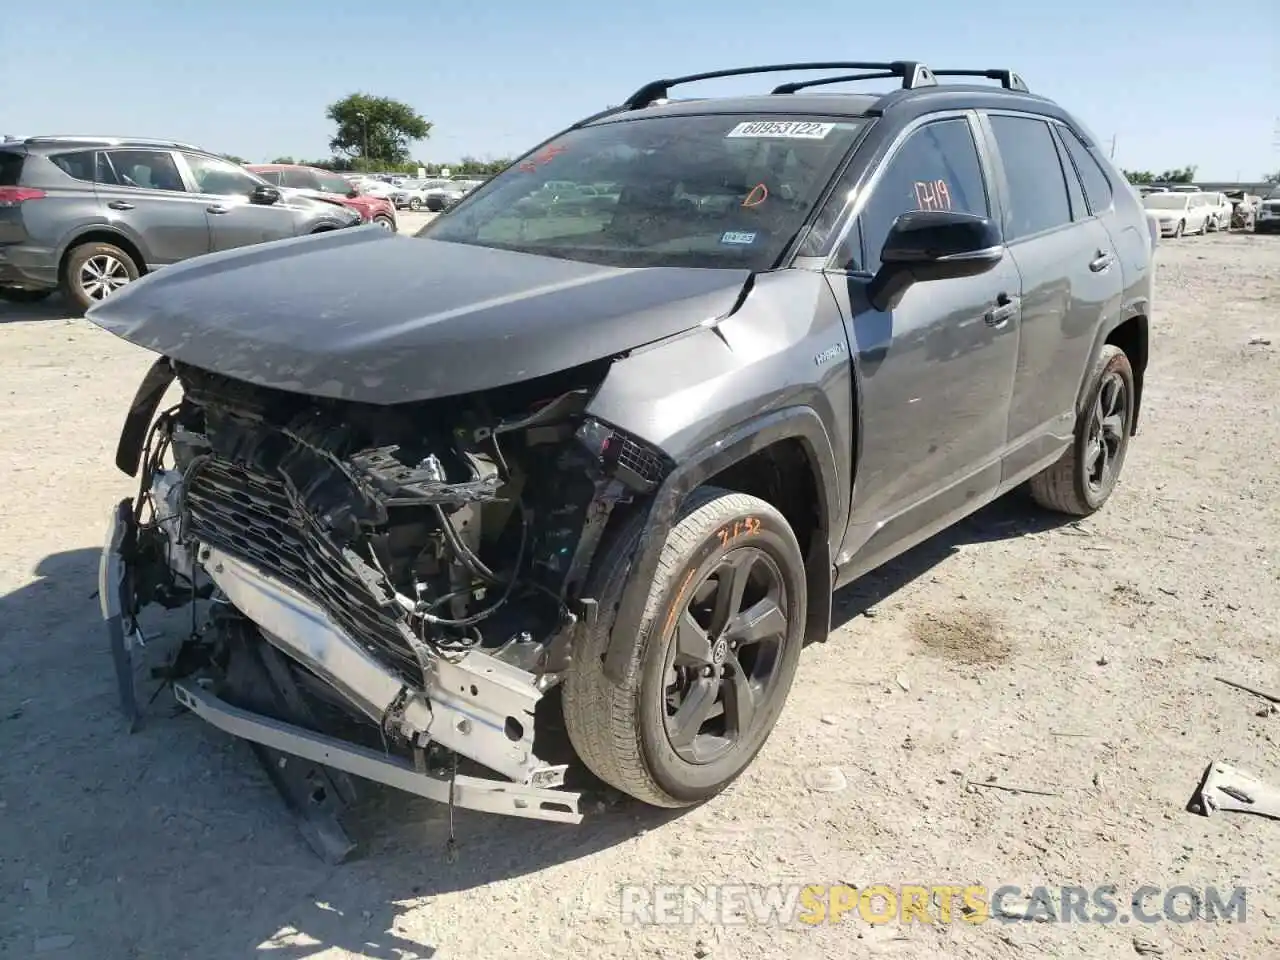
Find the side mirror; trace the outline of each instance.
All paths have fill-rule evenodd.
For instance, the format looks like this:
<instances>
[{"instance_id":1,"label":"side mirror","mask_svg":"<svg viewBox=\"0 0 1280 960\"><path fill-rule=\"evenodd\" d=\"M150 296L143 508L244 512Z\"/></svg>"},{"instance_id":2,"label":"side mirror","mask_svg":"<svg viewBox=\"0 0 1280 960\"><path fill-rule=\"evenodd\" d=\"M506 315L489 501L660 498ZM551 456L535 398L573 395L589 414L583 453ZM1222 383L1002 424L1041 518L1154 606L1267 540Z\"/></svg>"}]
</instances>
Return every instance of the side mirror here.
<instances>
[{"instance_id":1,"label":"side mirror","mask_svg":"<svg viewBox=\"0 0 1280 960\"><path fill-rule=\"evenodd\" d=\"M250 195L250 203L260 205L272 205L280 201L282 194L277 188L266 184L256 185Z\"/></svg>"},{"instance_id":2,"label":"side mirror","mask_svg":"<svg viewBox=\"0 0 1280 960\"><path fill-rule=\"evenodd\" d=\"M348 199L356 198L360 196L359 190L352 188L345 194Z\"/></svg>"},{"instance_id":3,"label":"side mirror","mask_svg":"<svg viewBox=\"0 0 1280 960\"><path fill-rule=\"evenodd\" d=\"M971 214L948 211L911 211L898 217L891 227L880 254L881 266L868 287L868 297L872 306L881 311L893 309L913 283L973 276L987 272L1002 260L1004 253L1003 240L998 226L988 218Z\"/></svg>"}]
</instances>

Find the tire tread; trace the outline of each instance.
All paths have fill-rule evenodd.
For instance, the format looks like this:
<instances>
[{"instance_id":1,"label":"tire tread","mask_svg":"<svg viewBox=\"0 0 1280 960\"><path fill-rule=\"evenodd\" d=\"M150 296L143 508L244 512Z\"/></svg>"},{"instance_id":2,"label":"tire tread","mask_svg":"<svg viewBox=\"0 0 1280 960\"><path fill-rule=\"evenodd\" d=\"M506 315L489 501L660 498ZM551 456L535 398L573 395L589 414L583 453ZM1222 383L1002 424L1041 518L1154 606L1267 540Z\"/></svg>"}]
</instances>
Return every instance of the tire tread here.
<instances>
[{"instance_id":1,"label":"tire tread","mask_svg":"<svg viewBox=\"0 0 1280 960\"><path fill-rule=\"evenodd\" d=\"M599 580L592 585L596 596L612 598L613 607L586 632L581 648L577 650L563 689L564 718L571 742L582 762L602 781L652 806L671 808L687 806L687 802L671 796L649 773L640 741L636 691L641 679L643 657L651 640L648 627L656 621L666 586L682 572L686 559L713 530L741 513L766 513L785 525L786 521L771 504L752 496L707 486L692 493L664 544L641 620L641 637L634 643L621 685L614 685L604 673L603 658L617 610L617 601L628 575L644 520L643 514L634 517L614 540L601 564Z\"/></svg>"}]
</instances>

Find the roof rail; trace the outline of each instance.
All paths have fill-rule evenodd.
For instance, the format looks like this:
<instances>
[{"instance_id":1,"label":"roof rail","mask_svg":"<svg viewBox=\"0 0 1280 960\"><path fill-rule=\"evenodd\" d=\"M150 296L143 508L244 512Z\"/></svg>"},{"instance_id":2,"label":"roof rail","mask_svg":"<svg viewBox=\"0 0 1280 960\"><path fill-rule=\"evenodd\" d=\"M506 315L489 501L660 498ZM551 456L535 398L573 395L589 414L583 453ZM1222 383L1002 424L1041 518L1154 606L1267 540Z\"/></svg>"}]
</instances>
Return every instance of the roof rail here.
<instances>
[{"instance_id":1,"label":"roof rail","mask_svg":"<svg viewBox=\"0 0 1280 960\"><path fill-rule=\"evenodd\" d=\"M804 89L816 86L830 85L861 80L893 78L899 76L894 71L881 71L826 77L803 81L797 81L777 86L770 93L774 95L792 94Z\"/></svg>"},{"instance_id":2,"label":"roof rail","mask_svg":"<svg viewBox=\"0 0 1280 960\"><path fill-rule=\"evenodd\" d=\"M651 81L640 88L625 101L625 109L640 109L660 99L666 99L672 86L713 79L771 73L807 70L827 70L834 69L882 71L885 76L901 78L903 90L936 85L930 70L922 64L911 61L870 62L830 61L766 65L722 70Z\"/></svg>"},{"instance_id":3,"label":"roof rail","mask_svg":"<svg viewBox=\"0 0 1280 960\"><path fill-rule=\"evenodd\" d=\"M1006 69L936 69L932 71L935 76L957 76L978 77L1000 81L1004 89L1021 92L1030 92L1024 80L1014 71Z\"/></svg>"},{"instance_id":4,"label":"roof rail","mask_svg":"<svg viewBox=\"0 0 1280 960\"><path fill-rule=\"evenodd\" d=\"M127 137L83 135L43 135L24 138L24 143L29 144L52 143L66 142L71 143L91 143L118 146L150 146L204 151L199 147L189 144L171 140Z\"/></svg>"}]
</instances>

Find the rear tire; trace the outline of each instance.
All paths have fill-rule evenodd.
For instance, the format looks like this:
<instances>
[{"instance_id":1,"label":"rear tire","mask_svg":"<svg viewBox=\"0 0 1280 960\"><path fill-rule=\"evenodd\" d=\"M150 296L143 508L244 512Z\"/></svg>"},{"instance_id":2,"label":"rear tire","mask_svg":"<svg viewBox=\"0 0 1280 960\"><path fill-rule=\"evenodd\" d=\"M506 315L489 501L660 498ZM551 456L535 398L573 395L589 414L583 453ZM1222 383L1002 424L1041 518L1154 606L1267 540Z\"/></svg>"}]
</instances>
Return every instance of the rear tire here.
<instances>
[{"instance_id":1,"label":"rear tire","mask_svg":"<svg viewBox=\"0 0 1280 960\"><path fill-rule=\"evenodd\" d=\"M653 806L672 808L693 805L719 793L746 769L769 737L789 691L802 647L806 606L804 560L795 536L784 517L763 499L715 488L702 488L689 497L665 542L637 631L619 641L631 647L621 683L614 684L602 668L621 597L645 521L640 514L619 531L601 557L586 595L597 597L600 615L594 626L583 626L563 688L563 710L569 737L580 758L595 775L617 789Z\"/></svg>"},{"instance_id":2,"label":"rear tire","mask_svg":"<svg viewBox=\"0 0 1280 960\"><path fill-rule=\"evenodd\" d=\"M40 302L49 297L54 291L50 290L15 288L0 288L0 300L20 304Z\"/></svg>"},{"instance_id":3,"label":"rear tire","mask_svg":"<svg viewBox=\"0 0 1280 960\"><path fill-rule=\"evenodd\" d=\"M139 277L140 269L131 256L118 246L102 242L89 242L73 248L65 260L61 283L63 294L82 312Z\"/></svg>"},{"instance_id":4,"label":"rear tire","mask_svg":"<svg viewBox=\"0 0 1280 960\"><path fill-rule=\"evenodd\" d=\"M1128 358L1120 348L1109 344L1104 346L1093 367L1083 409L1077 419L1073 443L1057 462L1030 480L1029 487L1032 498L1042 507L1069 515L1086 516L1101 508L1113 492L1123 466L1133 425L1135 387L1132 369Z\"/></svg>"},{"instance_id":5,"label":"rear tire","mask_svg":"<svg viewBox=\"0 0 1280 960\"><path fill-rule=\"evenodd\" d=\"M422 205L420 199L414 197L409 200L408 207L410 211L417 212L420 210Z\"/></svg>"}]
</instances>

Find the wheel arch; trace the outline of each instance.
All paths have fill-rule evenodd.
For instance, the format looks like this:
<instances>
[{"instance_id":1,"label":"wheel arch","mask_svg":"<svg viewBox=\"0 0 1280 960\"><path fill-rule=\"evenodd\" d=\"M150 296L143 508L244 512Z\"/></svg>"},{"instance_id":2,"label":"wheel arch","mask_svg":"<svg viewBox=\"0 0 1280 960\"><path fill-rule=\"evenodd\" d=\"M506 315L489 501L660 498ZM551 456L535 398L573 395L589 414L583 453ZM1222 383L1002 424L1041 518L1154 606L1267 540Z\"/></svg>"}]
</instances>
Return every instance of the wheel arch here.
<instances>
[{"instance_id":1,"label":"wheel arch","mask_svg":"<svg viewBox=\"0 0 1280 960\"><path fill-rule=\"evenodd\" d=\"M1075 409L1078 415L1082 409L1090 386L1089 375L1104 346L1111 345L1119 347L1127 356L1133 371L1135 389L1133 422L1131 428L1131 436L1137 434L1145 374L1149 357L1149 324L1150 302L1145 299L1137 299L1127 305L1121 319L1108 325L1103 325L1097 330L1087 363L1084 367L1077 393Z\"/></svg>"},{"instance_id":2,"label":"wheel arch","mask_svg":"<svg viewBox=\"0 0 1280 960\"><path fill-rule=\"evenodd\" d=\"M58 258L58 278L62 278L67 261L73 250L86 243L98 242L111 244L117 246L132 258L138 269L139 276L145 275L148 271L146 255L140 243L122 231L100 225L89 225L73 234L64 242Z\"/></svg>"},{"instance_id":3,"label":"wheel arch","mask_svg":"<svg viewBox=\"0 0 1280 960\"><path fill-rule=\"evenodd\" d=\"M832 584L832 538L842 510L835 456L828 432L819 414L810 406L792 406L764 414L745 422L683 460L664 480L646 506L644 529L624 587L603 662L605 676L619 683L631 654L630 640L638 627L663 545L682 504L695 489L716 484L771 500L791 523L794 518L809 518L796 533L805 556L808 609L805 628L806 641L824 638L830 626ZM770 493L792 499L785 507L764 495ZM814 498L807 506L803 501L806 493Z\"/></svg>"}]
</instances>

